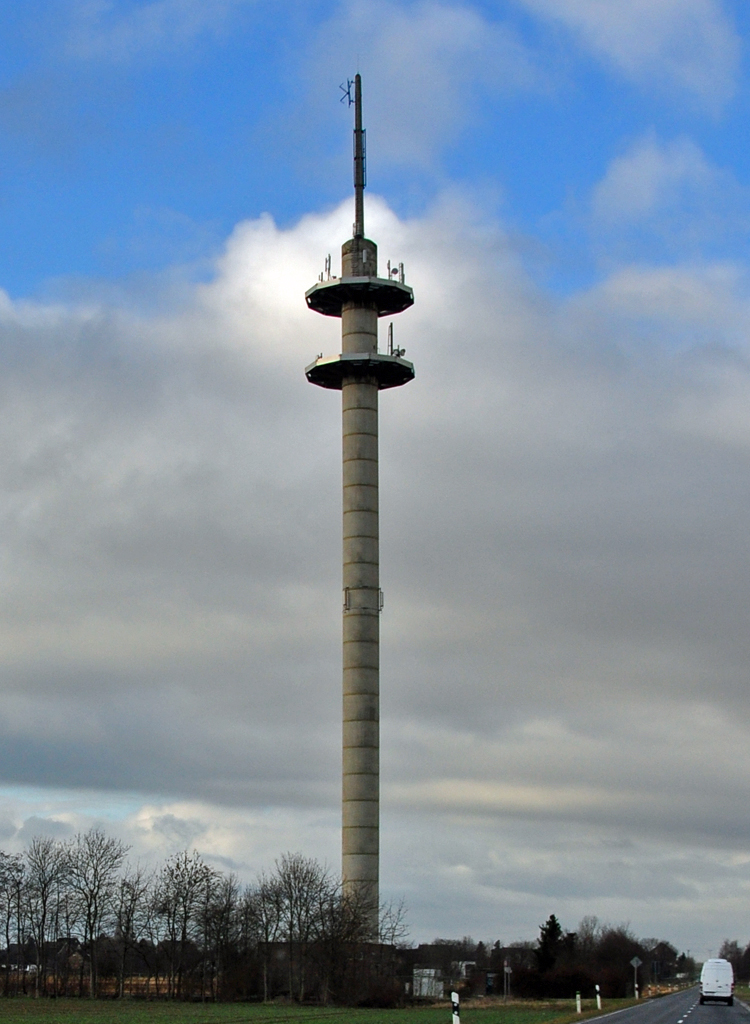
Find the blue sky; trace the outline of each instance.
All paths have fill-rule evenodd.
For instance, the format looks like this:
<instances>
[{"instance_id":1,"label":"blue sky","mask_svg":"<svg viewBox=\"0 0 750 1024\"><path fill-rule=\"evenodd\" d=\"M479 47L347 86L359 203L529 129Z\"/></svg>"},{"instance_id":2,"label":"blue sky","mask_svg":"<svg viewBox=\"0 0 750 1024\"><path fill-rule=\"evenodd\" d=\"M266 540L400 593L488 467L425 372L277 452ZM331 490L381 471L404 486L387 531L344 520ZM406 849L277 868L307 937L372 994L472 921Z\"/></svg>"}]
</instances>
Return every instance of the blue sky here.
<instances>
[{"instance_id":1,"label":"blue sky","mask_svg":"<svg viewBox=\"0 0 750 1024\"><path fill-rule=\"evenodd\" d=\"M256 0L59 0L3 6L0 108L0 842L14 850L41 830L60 837L101 822L148 861L189 846L247 879L289 849L338 864L340 771L340 412L335 396L307 386L302 369L319 352L338 352L337 323L308 312L303 294L351 231L351 112L339 103L339 82L363 73L369 176L365 219L383 260L403 261L417 301L394 325L418 371L414 383L381 399L383 894L407 898L413 939L467 934L506 941L531 937L551 912L569 929L589 913L705 955L727 937L750 941L750 716L747 709L750 585L750 312L747 7L729 0L548 0L297 3Z\"/></svg>"},{"instance_id":2,"label":"blue sky","mask_svg":"<svg viewBox=\"0 0 750 1024\"><path fill-rule=\"evenodd\" d=\"M362 68L369 107L370 182L401 215L419 214L451 184L475 194L491 213L549 246L545 271L565 290L597 273L589 220L590 195L612 161L646 136L663 146L689 138L708 163L748 187L748 88L742 44L750 19L742 3L688 3L680 25L680 4L664 4L664 17L642 22L643 40L629 23L595 17L595 5L521 2L458 4L346 4L163 0L151 3L59 2L3 5L3 55L0 100L0 254L3 286L14 296L35 294L60 275L113 278L213 256L235 222L268 211L282 226L339 201L349 186L347 111L337 103L339 81ZM742 239L703 239L699 252L737 249Z\"/></svg>"}]
</instances>

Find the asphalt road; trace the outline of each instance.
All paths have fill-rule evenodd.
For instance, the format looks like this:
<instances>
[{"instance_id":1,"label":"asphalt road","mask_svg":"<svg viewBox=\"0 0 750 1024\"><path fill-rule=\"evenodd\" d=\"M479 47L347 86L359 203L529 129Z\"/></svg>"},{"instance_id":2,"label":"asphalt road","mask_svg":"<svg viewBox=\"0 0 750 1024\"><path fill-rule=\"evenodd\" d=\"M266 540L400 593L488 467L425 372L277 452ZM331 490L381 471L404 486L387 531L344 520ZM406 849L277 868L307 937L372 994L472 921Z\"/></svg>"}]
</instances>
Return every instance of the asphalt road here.
<instances>
[{"instance_id":1,"label":"asphalt road","mask_svg":"<svg viewBox=\"0 0 750 1024\"><path fill-rule=\"evenodd\" d=\"M707 1003L701 1007L699 1003L699 989L697 986L665 997L651 999L640 1004L596 1019L613 1024L750 1024L750 1009L736 998L732 1007L722 1003Z\"/></svg>"}]
</instances>

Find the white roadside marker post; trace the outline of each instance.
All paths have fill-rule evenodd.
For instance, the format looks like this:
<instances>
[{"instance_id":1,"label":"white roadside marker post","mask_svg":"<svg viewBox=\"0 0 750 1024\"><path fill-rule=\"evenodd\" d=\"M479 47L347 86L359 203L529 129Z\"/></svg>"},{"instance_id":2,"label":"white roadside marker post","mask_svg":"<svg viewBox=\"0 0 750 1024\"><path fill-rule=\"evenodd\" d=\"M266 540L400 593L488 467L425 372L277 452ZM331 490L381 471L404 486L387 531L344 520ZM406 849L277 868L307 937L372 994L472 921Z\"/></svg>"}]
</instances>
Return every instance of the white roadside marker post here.
<instances>
[{"instance_id":1,"label":"white roadside marker post","mask_svg":"<svg viewBox=\"0 0 750 1024\"><path fill-rule=\"evenodd\" d=\"M597 1009L600 1010L602 1009L602 1005L600 992L600 988L599 984L595 984L596 995Z\"/></svg>"},{"instance_id":2,"label":"white roadside marker post","mask_svg":"<svg viewBox=\"0 0 750 1024\"><path fill-rule=\"evenodd\" d=\"M576 1010L577 1014L581 1014L582 1010L581 1005L581 996L580 991L576 991Z\"/></svg>"},{"instance_id":3,"label":"white roadside marker post","mask_svg":"<svg viewBox=\"0 0 750 1024\"><path fill-rule=\"evenodd\" d=\"M451 993L452 1009L452 1024L460 1024L460 1015L459 994L455 991Z\"/></svg>"}]
</instances>

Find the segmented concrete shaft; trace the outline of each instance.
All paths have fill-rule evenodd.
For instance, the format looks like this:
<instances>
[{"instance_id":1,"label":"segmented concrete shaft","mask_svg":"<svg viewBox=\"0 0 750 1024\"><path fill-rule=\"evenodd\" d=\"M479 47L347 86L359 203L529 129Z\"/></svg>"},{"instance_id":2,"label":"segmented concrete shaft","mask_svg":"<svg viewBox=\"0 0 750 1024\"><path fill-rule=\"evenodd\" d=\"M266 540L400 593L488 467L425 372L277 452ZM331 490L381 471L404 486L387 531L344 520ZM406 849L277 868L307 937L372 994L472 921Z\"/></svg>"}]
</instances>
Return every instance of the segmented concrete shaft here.
<instances>
[{"instance_id":1,"label":"segmented concrete shaft","mask_svg":"<svg viewBox=\"0 0 750 1024\"><path fill-rule=\"evenodd\" d=\"M378 532L378 389L377 380L359 377L344 380L342 391L343 413L343 767L342 822L342 869L345 888L369 902L372 937L377 933L379 865L379 608L380 602ZM355 305L342 311L343 352L372 352L377 350L377 312Z\"/></svg>"}]
</instances>

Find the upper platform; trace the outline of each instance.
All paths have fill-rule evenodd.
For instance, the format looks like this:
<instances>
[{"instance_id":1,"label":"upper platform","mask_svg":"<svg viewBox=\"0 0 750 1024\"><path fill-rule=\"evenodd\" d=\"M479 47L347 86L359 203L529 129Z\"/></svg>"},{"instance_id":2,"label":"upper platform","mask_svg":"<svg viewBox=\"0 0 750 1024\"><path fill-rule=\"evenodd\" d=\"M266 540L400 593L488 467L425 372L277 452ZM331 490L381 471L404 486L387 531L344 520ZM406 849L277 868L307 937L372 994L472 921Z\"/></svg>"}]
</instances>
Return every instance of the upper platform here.
<instances>
[{"instance_id":1,"label":"upper platform","mask_svg":"<svg viewBox=\"0 0 750 1024\"><path fill-rule=\"evenodd\" d=\"M304 294L309 308L326 316L341 317L343 304L352 303L375 308L379 316L393 315L401 312L413 305L414 297L412 289L408 286L397 281L375 277L344 277L317 283Z\"/></svg>"},{"instance_id":2,"label":"upper platform","mask_svg":"<svg viewBox=\"0 0 750 1024\"><path fill-rule=\"evenodd\" d=\"M330 357L320 357L304 370L309 382L328 389L341 390L345 378L367 377L377 379L379 390L401 386L414 379L415 373L413 364L398 356L375 353L348 353Z\"/></svg>"}]
</instances>

